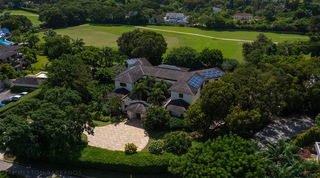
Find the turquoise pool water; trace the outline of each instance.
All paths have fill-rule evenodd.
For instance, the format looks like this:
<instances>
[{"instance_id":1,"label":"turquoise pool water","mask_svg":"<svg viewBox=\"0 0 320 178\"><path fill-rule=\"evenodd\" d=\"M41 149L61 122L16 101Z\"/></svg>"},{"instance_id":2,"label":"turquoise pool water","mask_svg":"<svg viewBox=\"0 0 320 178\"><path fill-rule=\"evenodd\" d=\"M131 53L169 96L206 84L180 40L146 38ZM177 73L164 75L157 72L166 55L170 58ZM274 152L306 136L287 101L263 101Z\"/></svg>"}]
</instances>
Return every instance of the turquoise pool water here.
<instances>
[{"instance_id":1,"label":"turquoise pool water","mask_svg":"<svg viewBox=\"0 0 320 178\"><path fill-rule=\"evenodd\" d=\"M5 40L4 38L0 38L0 43L1 43L5 45L13 45L14 43L10 41Z\"/></svg>"}]
</instances>

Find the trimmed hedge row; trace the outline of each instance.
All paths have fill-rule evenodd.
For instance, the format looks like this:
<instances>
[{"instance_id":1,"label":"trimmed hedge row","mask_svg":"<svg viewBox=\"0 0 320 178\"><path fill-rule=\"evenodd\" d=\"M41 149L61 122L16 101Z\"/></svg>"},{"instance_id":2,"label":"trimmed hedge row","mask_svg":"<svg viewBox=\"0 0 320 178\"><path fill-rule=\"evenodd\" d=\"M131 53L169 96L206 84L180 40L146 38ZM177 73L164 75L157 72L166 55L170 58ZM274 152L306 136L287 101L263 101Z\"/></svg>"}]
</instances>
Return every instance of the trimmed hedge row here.
<instances>
[{"instance_id":1,"label":"trimmed hedge row","mask_svg":"<svg viewBox=\"0 0 320 178\"><path fill-rule=\"evenodd\" d=\"M312 127L303 133L298 135L294 140L293 143L294 144L300 147L304 147L309 146L315 143L315 142L320 140L320 128L318 127Z\"/></svg>"},{"instance_id":2,"label":"trimmed hedge row","mask_svg":"<svg viewBox=\"0 0 320 178\"><path fill-rule=\"evenodd\" d=\"M0 113L3 113L8 110L14 107L28 99L34 97L40 93L41 89L38 89L34 91L33 92L26 95L17 101L13 102L10 103L5 106L0 108Z\"/></svg>"},{"instance_id":3,"label":"trimmed hedge row","mask_svg":"<svg viewBox=\"0 0 320 178\"><path fill-rule=\"evenodd\" d=\"M72 166L89 168L96 169L105 169L115 171L125 172L132 173L164 173L168 172L167 168L170 160L175 158L176 156L169 153L165 153L161 155L155 155L148 152L138 152L137 154L129 155L125 155L125 153L121 151L113 151L96 147L88 146L82 150L81 155L77 160L70 162Z\"/></svg>"}]
</instances>

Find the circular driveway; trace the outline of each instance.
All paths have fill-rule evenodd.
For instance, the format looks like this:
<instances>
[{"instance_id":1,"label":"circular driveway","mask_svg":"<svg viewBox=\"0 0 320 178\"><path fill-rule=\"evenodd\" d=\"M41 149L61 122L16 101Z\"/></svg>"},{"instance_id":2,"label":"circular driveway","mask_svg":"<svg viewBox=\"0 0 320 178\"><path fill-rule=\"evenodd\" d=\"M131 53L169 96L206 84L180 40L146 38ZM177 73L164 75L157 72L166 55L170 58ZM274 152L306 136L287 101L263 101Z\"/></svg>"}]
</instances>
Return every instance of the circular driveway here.
<instances>
[{"instance_id":1,"label":"circular driveway","mask_svg":"<svg viewBox=\"0 0 320 178\"><path fill-rule=\"evenodd\" d=\"M146 131L142 128L141 123L140 121L133 120L129 120L129 121L113 124L108 125L101 127L95 127L94 131L94 135L90 135L86 134L88 138L88 144L91 146L99 147L104 148L110 150L117 150L124 151L125 145L125 144L129 143L133 143L139 148L136 150L140 151L147 145L149 138Z\"/></svg>"}]
</instances>

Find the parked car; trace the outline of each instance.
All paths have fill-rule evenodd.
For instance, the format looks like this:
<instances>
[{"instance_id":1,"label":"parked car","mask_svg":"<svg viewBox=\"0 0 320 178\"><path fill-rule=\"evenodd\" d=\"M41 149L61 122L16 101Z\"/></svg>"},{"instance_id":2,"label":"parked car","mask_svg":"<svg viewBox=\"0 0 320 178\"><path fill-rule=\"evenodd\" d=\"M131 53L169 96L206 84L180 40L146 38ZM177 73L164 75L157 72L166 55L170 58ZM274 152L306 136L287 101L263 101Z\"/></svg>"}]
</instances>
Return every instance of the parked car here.
<instances>
[{"instance_id":1,"label":"parked car","mask_svg":"<svg viewBox=\"0 0 320 178\"><path fill-rule=\"evenodd\" d=\"M4 104L0 103L0 108L5 106L7 104Z\"/></svg>"},{"instance_id":2,"label":"parked car","mask_svg":"<svg viewBox=\"0 0 320 178\"><path fill-rule=\"evenodd\" d=\"M15 95L9 98L13 101L17 101L23 96L19 95Z\"/></svg>"},{"instance_id":3,"label":"parked car","mask_svg":"<svg viewBox=\"0 0 320 178\"><path fill-rule=\"evenodd\" d=\"M24 96L28 94L28 92L23 92L19 93L19 95Z\"/></svg>"},{"instance_id":4,"label":"parked car","mask_svg":"<svg viewBox=\"0 0 320 178\"><path fill-rule=\"evenodd\" d=\"M7 104L11 102L13 100L10 98L6 99L5 99L1 101L1 104Z\"/></svg>"}]
</instances>

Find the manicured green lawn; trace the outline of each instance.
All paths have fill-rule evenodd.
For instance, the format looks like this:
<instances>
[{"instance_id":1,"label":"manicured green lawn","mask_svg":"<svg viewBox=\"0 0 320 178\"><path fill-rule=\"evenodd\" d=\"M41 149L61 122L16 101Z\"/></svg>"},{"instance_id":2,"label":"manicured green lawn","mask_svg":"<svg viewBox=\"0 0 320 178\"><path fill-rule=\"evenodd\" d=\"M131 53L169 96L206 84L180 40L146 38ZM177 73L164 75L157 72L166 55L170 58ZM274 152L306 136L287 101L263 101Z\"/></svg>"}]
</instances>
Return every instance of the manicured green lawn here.
<instances>
[{"instance_id":1,"label":"manicured green lawn","mask_svg":"<svg viewBox=\"0 0 320 178\"><path fill-rule=\"evenodd\" d=\"M174 48L182 46L189 46L199 51L200 51L206 47L210 48L221 49L225 57L235 59L242 60L242 46L243 42L231 41L220 40L212 39L206 37L196 36L188 34L179 34L171 32L156 31L163 35L165 39L168 44L168 49L166 54ZM121 34L136 29L136 27L128 26L112 26L92 25L87 24L79 26L60 29L55 30L58 34L67 35L74 39L78 38L82 38L87 45L91 45L100 47L104 46L108 46L117 49L117 45L116 41ZM221 38L227 38L245 40L254 40L260 32L254 32L238 31L234 32L224 31L208 31L195 28L187 27L165 26L146 26L146 27L180 32L193 33ZM302 40L306 40L309 38L307 36L288 34L264 33L271 39L276 42Z\"/></svg>"},{"instance_id":2,"label":"manicured green lawn","mask_svg":"<svg viewBox=\"0 0 320 178\"><path fill-rule=\"evenodd\" d=\"M29 12L21 10L7 10L4 12L9 12L13 15L23 15L27 17L29 19L30 19L34 27L38 27L42 22L39 21L39 15L34 13Z\"/></svg>"},{"instance_id":3,"label":"manicured green lawn","mask_svg":"<svg viewBox=\"0 0 320 178\"><path fill-rule=\"evenodd\" d=\"M43 56L37 55L37 60L39 61L31 65L34 69L35 70L39 71L44 70L46 64L49 62L46 56Z\"/></svg>"},{"instance_id":4,"label":"manicured green lawn","mask_svg":"<svg viewBox=\"0 0 320 178\"><path fill-rule=\"evenodd\" d=\"M147 28L151 28L165 30L175 31L179 32L194 33L204 35L217 37L222 38L236 39L247 40L255 40L257 35L261 33L264 33L267 37L271 38L274 42L293 41L300 40L308 40L308 36L303 35L291 34L272 33L268 32L264 32L244 31L219 31L205 30L197 28L188 27L172 26L146 26Z\"/></svg>"}]
</instances>

